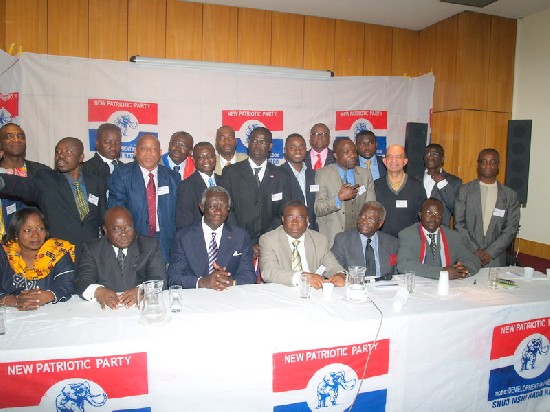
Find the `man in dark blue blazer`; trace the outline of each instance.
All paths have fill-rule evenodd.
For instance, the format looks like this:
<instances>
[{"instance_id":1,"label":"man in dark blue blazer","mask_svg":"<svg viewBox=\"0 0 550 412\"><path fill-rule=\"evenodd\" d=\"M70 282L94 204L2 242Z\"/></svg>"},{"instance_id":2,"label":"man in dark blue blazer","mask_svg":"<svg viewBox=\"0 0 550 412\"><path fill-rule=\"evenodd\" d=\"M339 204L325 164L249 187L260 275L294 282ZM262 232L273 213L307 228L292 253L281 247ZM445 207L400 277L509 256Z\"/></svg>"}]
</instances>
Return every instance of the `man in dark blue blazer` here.
<instances>
[{"instance_id":1,"label":"man in dark blue blazer","mask_svg":"<svg viewBox=\"0 0 550 412\"><path fill-rule=\"evenodd\" d=\"M146 133L138 140L135 151L135 162L128 164L122 164L116 168L110 177L108 186L109 190L108 207L123 206L127 208L132 215L136 232L142 235L155 237L159 239L164 259L168 262L170 249L175 229L175 213L177 190L177 186L180 180L178 174L158 164L161 155L160 144L156 137ZM152 209L151 202L148 203L147 185L152 186L155 194L156 212ZM156 217L155 222L149 220L150 213Z\"/></svg>"},{"instance_id":2,"label":"man in dark blue blazer","mask_svg":"<svg viewBox=\"0 0 550 412\"><path fill-rule=\"evenodd\" d=\"M318 231L318 227L314 210L315 197L320 188L315 183L315 171L311 168L306 166L304 162L306 155L306 144L304 138L296 132L287 137L285 142L284 153L286 162L280 166L284 170L288 173L291 191L291 200L299 200L308 208L309 229Z\"/></svg>"},{"instance_id":3,"label":"man in dark blue blazer","mask_svg":"<svg viewBox=\"0 0 550 412\"><path fill-rule=\"evenodd\" d=\"M176 232L172 249L170 263L167 273L168 285L181 285L185 288L208 288L218 290L223 290L230 286L255 283L256 277L252 262L252 249L249 237L245 230L224 222L227 218L231 204L229 193L223 187L213 186L204 190L200 206L204 216L203 219L181 229Z\"/></svg>"},{"instance_id":4,"label":"man in dark blue blazer","mask_svg":"<svg viewBox=\"0 0 550 412\"><path fill-rule=\"evenodd\" d=\"M316 170L327 165L334 164L335 160L333 155L333 151L328 147L330 143L330 130L324 123L317 123L310 129L310 145L311 149L306 152L305 163L307 167Z\"/></svg>"},{"instance_id":5,"label":"man in dark blue blazer","mask_svg":"<svg viewBox=\"0 0 550 412\"><path fill-rule=\"evenodd\" d=\"M387 173L387 171L381 156L376 156L377 146L377 142L375 134L371 131L361 131L356 136L356 145L358 154L357 165L369 169L374 180L385 177Z\"/></svg>"},{"instance_id":6,"label":"man in dark blue blazer","mask_svg":"<svg viewBox=\"0 0 550 412\"><path fill-rule=\"evenodd\" d=\"M85 174L93 175L99 177L107 184L108 179L114 170L115 166L119 164L119 159L121 151L121 144L122 134L120 129L115 124L109 123L103 123L98 127L96 135L95 144L96 152L93 157L89 159L82 164L82 169Z\"/></svg>"}]
</instances>

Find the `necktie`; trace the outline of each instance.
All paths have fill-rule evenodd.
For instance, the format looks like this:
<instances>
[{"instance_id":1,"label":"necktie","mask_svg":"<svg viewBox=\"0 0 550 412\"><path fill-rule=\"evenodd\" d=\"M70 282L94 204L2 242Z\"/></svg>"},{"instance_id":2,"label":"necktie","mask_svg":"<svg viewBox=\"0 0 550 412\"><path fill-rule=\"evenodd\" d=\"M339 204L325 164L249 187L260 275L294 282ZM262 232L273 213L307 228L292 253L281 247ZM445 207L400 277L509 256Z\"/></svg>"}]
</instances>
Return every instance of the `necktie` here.
<instances>
[{"instance_id":1,"label":"necktie","mask_svg":"<svg viewBox=\"0 0 550 412\"><path fill-rule=\"evenodd\" d=\"M212 236L208 249L208 261L209 265L208 266L209 274L213 272L215 270L214 269L213 265L217 257L218 253L218 248L215 237L216 237L216 233L212 231Z\"/></svg>"},{"instance_id":2,"label":"necktie","mask_svg":"<svg viewBox=\"0 0 550 412\"><path fill-rule=\"evenodd\" d=\"M254 168L254 174L258 188L260 186L259 171L260 173L261 167L257 168Z\"/></svg>"},{"instance_id":3,"label":"necktie","mask_svg":"<svg viewBox=\"0 0 550 412\"><path fill-rule=\"evenodd\" d=\"M313 169L316 170L322 167L321 159L321 155L319 154L317 154L317 159L314 165Z\"/></svg>"},{"instance_id":4,"label":"necktie","mask_svg":"<svg viewBox=\"0 0 550 412\"><path fill-rule=\"evenodd\" d=\"M432 253L432 257L435 259L436 258L437 244L436 246L435 234L431 233L428 233L428 237L430 238L430 248Z\"/></svg>"},{"instance_id":5,"label":"necktie","mask_svg":"<svg viewBox=\"0 0 550 412\"><path fill-rule=\"evenodd\" d=\"M3 211L0 203L0 239L4 236L5 232L5 225L3 215Z\"/></svg>"},{"instance_id":6,"label":"necktie","mask_svg":"<svg viewBox=\"0 0 550 412\"><path fill-rule=\"evenodd\" d=\"M228 160L225 165L227 166L231 165L231 160Z\"/></svg>"},{"instance_id":7,"label":"necktie","mask_svg":"<svg viewBox=\"0 0 550 412\"><path fill-rule=\"evenodd\" d=\"M118 249L117 258L118 265L119 267L122 274L123 272L125 256L122 248L120 248Z\"/></svg>"},{"instance_id":8,"label":"necktie","mask_svg":"<svg viewBox=\"0 0 550 412\"><path fill-rule=\"evenodd\" d=\"M146 189L147 198L148 214L148 236L154 236L156 229L156 188L154 180L154 174L149 172L149 180Z\"/></svg>"},{"instance_id":9,"label":"necktie","mask_svg":"<svg viewBox=\"0 0 550 412\"><path fill-rule=\"evenodd\" d=\"M367 242L365 249L365 260L367 272L367 276L375 276L376 274L376 268L374 250L371 244L372 240L373 239L369 238L368 237Z\"/></svg>"},{"instance_id":10,"label":"necktie","mask_svg":"<svg viewBox=\"0 0 550 412\"><path fill-rule=\"evenodd\" d=\"M174 166L173 169L174 171L179 172L180 168L180 166Z\"/></svg>"},{"instance_id":11,"label":"necktie","mask_svg":"<svg viewBox=\"0 0 550 412\"><path fill-rule=\"evenodd\" d=\"M117 166L119 163L120 162L116 159L113 159L111 163L112 163L113 166Z\"/></svg>"},{"instance_id":12,"label":"necktie","mask_svg":"<svg viewBox=\"0 0 550 412\"><path fill-rule=\"evenodd\" d=\"M302 264L300 255L298 250L298 246L300 242L299 240L295 240L291 243L293 244L292 256L291 265L291 269L295 272L301 272L302 270Z\"/></svg>"},{"instance_id":13,"label":"necktie","mask_svg":"<svg viewBox=\"0 0 550 412\"><path fill-rule=\"evenodd\" d=\"M209 180L209 187L215 186L215 183L213 177L210 177Z\"/></svg>"},{"instance_id":14,"label":"necktie","mask_svg":"<svg viewBox=\"0 0 550 412\"><path fill-rule=\"evenodd\" d=\"M80 188L80 184L77 180L73 183L74 187L74 195L75 201L79 214L81 220L84 220L89 211L89 207L84 195L84 194Z\"/></svg>"},{"instance_id":15,"label":"necktie","mask_svg":"<svg viewBox=\"0 0 550 412\"><path fill-rule=\"evenodd\" d=\"M365 161L366 167L369 171L371 167L371 159L366 159L366 163Z\"/></svg>"}]
</instances>

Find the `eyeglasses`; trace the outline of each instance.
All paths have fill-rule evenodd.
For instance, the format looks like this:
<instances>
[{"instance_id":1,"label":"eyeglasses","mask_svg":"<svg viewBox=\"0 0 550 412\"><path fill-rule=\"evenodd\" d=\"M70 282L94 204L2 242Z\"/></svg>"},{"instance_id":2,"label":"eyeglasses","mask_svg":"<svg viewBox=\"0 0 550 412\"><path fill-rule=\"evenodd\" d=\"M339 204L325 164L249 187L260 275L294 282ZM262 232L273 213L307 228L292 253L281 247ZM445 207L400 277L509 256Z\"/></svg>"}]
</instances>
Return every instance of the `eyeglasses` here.
<instances>
[{"instance_id":1,"label":"eyeglasses","mask_svg":"<svg viewBox=\"0 0 550 412\"><path fill-rule=\"evenodd\" d=\"M427 152L426 154L425 152L425 157L430 158L441 158L442 156L442 154L438 152Z\"/></svg>"},{"instance_id":2,"label":"eyeglasses","mask_svg":"<svg viewBox=\"0 0 550 412\"><path fill-rule=\"evenodd\" d=\"M293 216L295 215L287 215L289 216L284 216L284 219L290 221L306 222L307 216L303 215Z\"/></svg>"},{"instance_id":3,"label":"eyeglasses","mask_svg":"<svg viewBox=\"0 0 550 412\"><path fill-rule=\"evenodd\" d=\"M424 212L420 212L428 217L441 217L443 213L441 212L423 211Z\"/></svg>"},{"instance_id":4,"label":"eyeglasses","mask_svg":"<svg viewBox=\"0 0 550 412\"><path fill-rule=\"evenodd\" d=\"M173 142L169 144L171 145L169 146L173 146L185 148L189 149L191 147L185 143L181 142Z\"/></svg>"},{"instance_id":5,"label":"eyeglasses","mask_svg":"<svg viewBox=\"0 0 550 412\"><path fill-rule=\"evenodd\" d=\"M134 227L132 226L128 226L124 227L114 227L109 229L109 231L113 233L113 234L120 235L124 233L130 233L134 231Z\"/></svg>"},{"instance_id":6,"label":"eyeglasses","mask_svg":"<svg viewBox=\"0 0 550 412\"><path fill-rule=\"evenodd\" d=\"M208 153L210 154L193 155L194 158L199 160L210 159L214 159L216 155Z\"/></svg>"},{"instance_id":7,"label":"eyeglasses","mask_svg":"<svg viewBox=\"0 0 550 412\"><path fill-rule=\"evenodd\" d=\"M266 146L270 144L270 142L265 140L259 140L253 139L255 140L249 140L248 146L249 145Z\"/></svg>"},{"instance_id":8,"label":"eyeglasses","mask_svg":"<svg viewBox=\"0 0 550 412\"><path fill-rule=\"evenodd\" d=\"M329 133L327 132L315 132L311 133L311 136L320 137L324 137L329 136Z\"/></svg>"}]
</instances>

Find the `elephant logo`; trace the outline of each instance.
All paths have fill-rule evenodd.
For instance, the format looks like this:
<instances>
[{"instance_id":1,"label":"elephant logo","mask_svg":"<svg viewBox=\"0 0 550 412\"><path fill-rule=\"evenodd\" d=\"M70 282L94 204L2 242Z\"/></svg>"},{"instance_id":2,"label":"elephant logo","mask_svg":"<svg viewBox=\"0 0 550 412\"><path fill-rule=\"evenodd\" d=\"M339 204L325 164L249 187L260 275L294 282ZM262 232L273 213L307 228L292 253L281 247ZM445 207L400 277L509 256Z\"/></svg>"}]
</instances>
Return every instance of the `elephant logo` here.
<instances>
[{"instance_id":1,"label":"elephant logo","mask_svg":"<svg viewBox=\"0 0 550 412\"><path fill-rule=\"evenodd\" d=\"M318 404L317 409L336 405L339 394L339 388L341 387L345 390L349 391L355 388L356 383L356 379L352 379L346 380L346 376L344 370L339 370L341 371L327 373L317 387L317 392Z\"/></svg>"},{"instance_id":2,"label":"elephant logo","mask_svg":"<svg viewBox=\"0 0 550 412\"><path fill-rule=\"evenodd\" d=\"M353 126L353 137L356 139L358 133L364 131L372 131L375 129L370 121L363 118L361 118L356 121Z\"/></svg>"},{"instance_id":3,"label":"elephant logo","mask_svg":"<svg viewBox=\"0 0 550 412\"><path fill-rule=\"evenodd\" d=\"M14 117L12 117L10 113L4 108L1 108L0 111L0 126L10 123L14 121Z\"/></svg>"},{"instance_id":4,"label":"elephant logo","mask_svg":"<svg viewBox=\"0 0 550 412\"><path fill-rule=\"evenodd\" d=\"M101 407L106 403L108 398L106 393L92 394L91 391L89 381L81 381L83 382L70 383L64 386L59 394L56 398L56 412L85 412L85 406L88 404L94 407Z\"/></svg>"},{"instance_id":5,"label":"elephant logo","mask_svg":"<svg viewBox=\"0 0 550 412\"><path fill-rule=\"evenodd\" d=\"M541 337L535 337L527 342L527 344L523 350L521 358L521 371L534 370L538 355L545 355L549 353L550 345L544 345L543 341Z\"/></svg>"},{"instance_id":6,"label":"elephant logo","mask_svg":"<svg viewBox=\"0 0 550 412\"><path fill-rule=\"evenodd\" d=\"M114 124L121 129L122 135L126 137L128 136L128 130L129 128L136 129L138 126L138 121L132 119L131 115L126 113L127 114L121 114L116 117L114 121Z\"/></svg>"}]
</instances>

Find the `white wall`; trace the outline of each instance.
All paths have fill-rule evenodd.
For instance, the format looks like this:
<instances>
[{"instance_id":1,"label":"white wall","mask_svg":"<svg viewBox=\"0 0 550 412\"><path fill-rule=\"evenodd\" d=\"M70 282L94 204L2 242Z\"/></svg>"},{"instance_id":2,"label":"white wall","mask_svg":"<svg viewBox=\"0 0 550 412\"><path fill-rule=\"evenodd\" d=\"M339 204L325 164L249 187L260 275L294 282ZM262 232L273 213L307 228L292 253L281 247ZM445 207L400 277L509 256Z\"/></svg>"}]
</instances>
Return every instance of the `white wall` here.
<instances>
[{"instance_id":1,"label":"white wall","mask_svg":"<svg viewBox=\"0 0 550 412\"><path fill-rule=\"evenodd\" d=\"M520 237L529 240L546 244L550 244L550 221L548 213L550 209L550 58L550 8L518 21L513 108L512 119L532 119L533 123L531 146L531 160L529 178L529 190L527 207L522 210Z\"/></svg>"}]
</instances>

